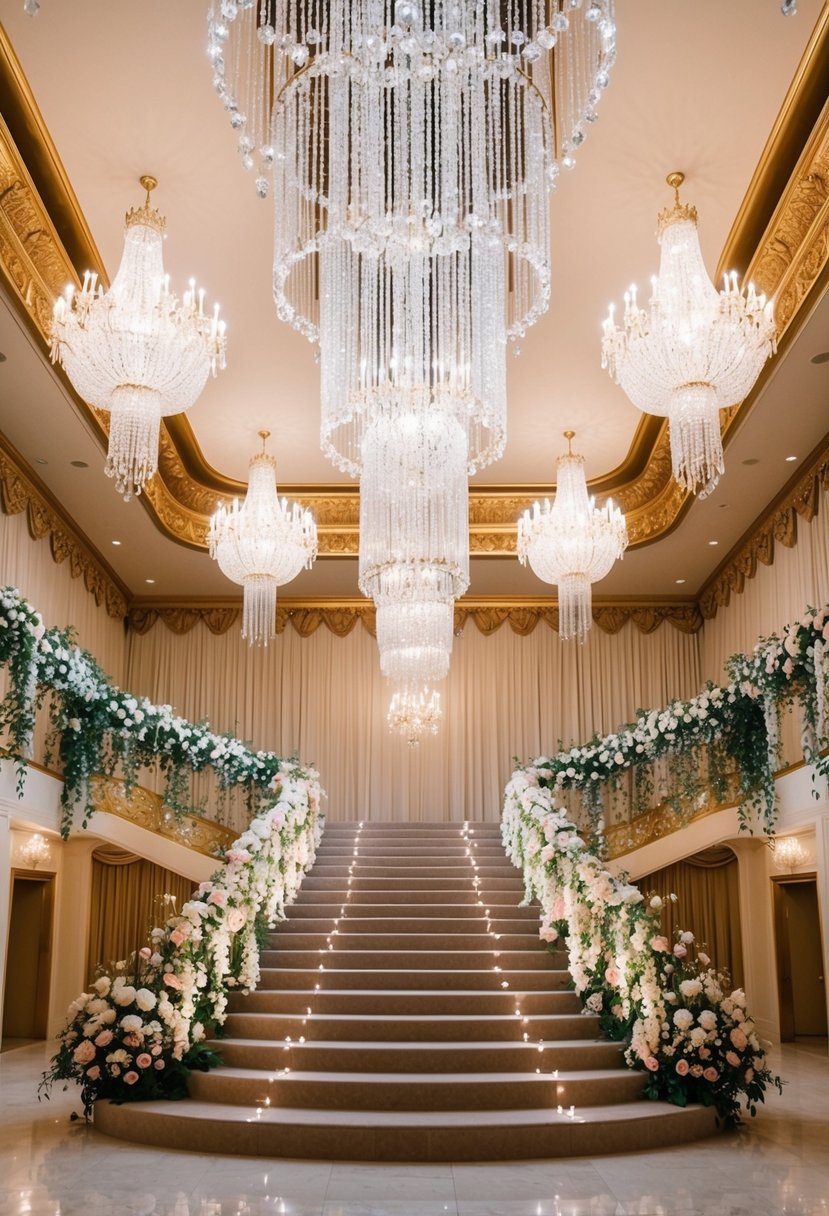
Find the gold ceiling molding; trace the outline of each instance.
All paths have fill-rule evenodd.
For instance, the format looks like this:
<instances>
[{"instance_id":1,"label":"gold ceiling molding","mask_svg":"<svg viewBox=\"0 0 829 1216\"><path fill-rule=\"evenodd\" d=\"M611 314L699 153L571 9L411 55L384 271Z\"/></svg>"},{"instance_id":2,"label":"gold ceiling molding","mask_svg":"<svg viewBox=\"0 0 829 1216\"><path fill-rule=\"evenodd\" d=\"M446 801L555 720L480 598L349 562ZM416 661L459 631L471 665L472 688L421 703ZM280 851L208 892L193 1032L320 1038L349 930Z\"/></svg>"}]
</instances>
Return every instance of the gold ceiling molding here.
<instances>
[{"instance_id":1,"label":"gold ceiling molding","mask_svg":"<svg viewBox=\"0 0 829 1216\"><path fill-rule=\"evenodd\" d=\"M824 11L803 57L724 250L723 260L742 267L770 294L777 293L780 337L799 315L827 259L825 213L827 172L825 111L815 126L829 68L829 15ZM0 125L0 268L21 313L45 341L55 296L87 266L106 281L105 269L39 110L6 34L0 26L0 84L4 93L3 121ZM244 493L244 486L207 465L185 416L162 423L158 473L140 499L161 531L188 547L204 550L209 519L218 502ZM671 480L667 428L662 420L642 417L624 464L590 484L594 493L612 493L627 514L631 546L652 542L675 526L692 501ZM503 557L515 554L517 517L537 498L550 493L551 486L473 486L470 491L470 548L473 555ZM357 554L359 503L357 486L285 486L285 493L313 510L317 518L321 557L345 557ZM102 443L109 416L85 406L61 377L78 409L90 418ZM750 409L763 381L740 408L723 413L724 434Z\"/></svg>"},{"instance_id":2,"label":"gold ceiling molding","mask_svg":"<svg viewBox=\"0 0 829 1216\"><path fill-rule=\"evenodd\" d=\"M706 620L712 619L720 607L728 607L732 593L742 594L747 579L754 579L759 563L766 566L773 565L776 543L792 549L797 543L797 517L809 522L818 514L823 493L829 490L829 437L809 459L805 473L801 472L794 478L771 505L759 523L753 524L750 533L743 537L727 556L721 565L700 591L698 602L702 617Z\"/></svg>"},{"instance_id":3,"label":"gold ceiling molding","mask_svg":"<svg viewBox=\"0 0 829 1216\"><path fill-rule=\"evenodd\" d=\"M461 632L471 620L482 634L490 635L506 624L518 635L527 636L542 622L558 631L558 606L554 601L529 599L520 600L493 598L456 601L453 627ZM360 623L371 635L375 634L375 610L372 603L363 599L350 599L334 603L328 600L310 601L281 600L277 605L276 632L280 635L289 625L302 637L310 636L323 625L338 637L345 637ZM201 622L213 634L222 635L238 622L241 608L237 600L218 603L162 603L143 600L130 607L128 628L140 635L145 634L159 621L175 634L184 635ZM593 621L606 633L617 634L629 620L642 633L651 633L666 621L683 633L696 633L704 623L696 604L689 602L598 602L593 603Z\"/></svg>"},{"instance_id":4,"label":"gold ceiling molding","mask_svg":"<svg viewBox=\"0 0 829 1216\"><path fill-rule=\"evenodd\" d=\"M48 536L53 559L57 564L68 561L72 578L82 577L85 588L94 597L96 604L105 606L108 616L122 619L127 613L129 592L94 547L68 517L46 488L38 483L20 455L0 432L0 506L5 514L14 515L25 511L30 535L36 540Z\"/></svg>"}]
</instances>

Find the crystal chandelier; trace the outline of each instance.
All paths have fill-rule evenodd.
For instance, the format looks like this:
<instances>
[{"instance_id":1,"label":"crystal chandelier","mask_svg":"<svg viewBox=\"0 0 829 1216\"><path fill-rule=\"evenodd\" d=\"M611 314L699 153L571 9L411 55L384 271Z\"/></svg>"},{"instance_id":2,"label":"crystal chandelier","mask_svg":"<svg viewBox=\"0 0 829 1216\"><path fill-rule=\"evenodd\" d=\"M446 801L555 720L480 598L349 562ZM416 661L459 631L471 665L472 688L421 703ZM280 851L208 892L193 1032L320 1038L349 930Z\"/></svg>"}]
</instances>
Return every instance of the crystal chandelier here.
<instances>
[{"instance_id":1,"label":"crystal chandelier","mask_svg":"<svg viewBox=\"0 0 829 1216\"><path fill-rule=\"evenodd\" d=\"M51 851L47 839L39 833L33 833L19 851L19 855L28 868L36 869L39 864L48 862L51 858Z\"/></svg>"},{"instance_id":2,"label":"crystal chandelier","mask_svg":"<svg viewBox=\"0 0 829 1216\"><path fill-rule=\"evenodd\" d=\"M529 0L507 7L489 0L460 0L423 6L415 0L347 0L256 3L252 0L215 0L210 9L209 46L216 87L238 136L243 165L257 171L257 192L267 194L272 176L275 211L274 292L279 315L320 345L322 382L322 447L340 468L359 475L363 432L380 412L423 397L445 410L450 404L467 429L469 471L479 469L501 455L505 438L505 338L522 333L548 306L550 280L548 191L586 136L615 54L614 0Z\"/></svg>"},{"instance_id":3,"label":"crystal chandelier","mask_svg":"<svg viewBox=\"0 0 829 1216\"><path fill-rule=\"evenodd\" d=\"M157 470L160 417L183 412L193 405L204 388L209 372L225 367L225 325L218 317L218 304L210 316L204 312L204 291L192 282L181 303L170 290L161 259L165 220L150 204L150 193L157 185L156 179L145 174L139 181L148 194L142 207L127 212L124 249L120 266L108 291L97 281L97 275L86 272L80 292L71 288L56 303L51 335L51 356L62 364L79 394L88 404L111 412L106 473L115 479L116 488L128 501Z\"/></svg>"},{"instance_id":4,"label":"crystal chandelier","mask_svg":"<svg viewBox=\"0 0 829 1216\"><path fill-rule=\"evenodd\" d=\"M391 565L384 573L374 598L376 607L376 629L381 671L384 676L399 685L410 685L440 682L448 673L452 648L454 625L454 607L453 584L451 577L437 565L411 562Z\"/></svg>"},{"instance_id":5,"label":"crystal chandelier","mask_svg":"<svg viewBox=\"0 0 829 1216\"><path fill-rule=\"evenodd\" d=\"M293 580L302 568L311 568L317 554L317 531L312 515L298 504L278 499L274 459L265 453L265 443L271 432L261 430L262 451L251 459L247 494L242 505L236 499L230 507L220 506L212 518L208 537L210 554L227 577L243 586L243 615L242 636L251 642L267 644L275 635L275 618L277 587Z\"/></svg>"},{"instance_id":6,"label":"crystal chandelier","mask_svg":"<svg viewBox=\"0 0 829 1216\"><path fill-rule=\"evenodd\" d=\"M592 584L606 576L616 560L621 558L628 542L625 518L609 498L602 509L595 507L593 498L588 497L583 457L572 452L573 431L565 431L569 451L557 461L556 492L552 506L548 499L524 512L518 523L518 557L522 564L529 564L540 579L558 586L560 638L576 637L583 642L592 623Z\"/></svg>"},{"instance_id":7,"label":"crystal chandelier","mask_svg":"<svg viewBox=\"0 0 829 1216\"><path fill-rule=\"evenodd\" d=\"M440 703L440 694L427 688L408 687L401 691L395 692L391 700L387 716L387 720L390 730L403 736L410 746L416 746L424 734L437 734L443 713Z\"/></svg>"},{"instance_id":8,"label":"crystal chandelier","mask_svg":"<svg viewBox=\"0 0 829 1216\"><path fill-rule=\"evenodd\" d=\"M736 273L726 274L724 287L719 293L706 274L699 244L696 208L680 202L679 191L685 174L671 173L666 180L675 192L674 207L659 214L660 269L653 281L649 310L639 308L635 286L626 294L623 325L615 325L613 306L603 328L602 363L639 409L669 419L673 474L680 487L692 493L711 493L724 469L719 409L740 403L750 390L767 358L776 348L772 306L749 285L745 293L739 289Z\"/></svg>"}]
</instances>

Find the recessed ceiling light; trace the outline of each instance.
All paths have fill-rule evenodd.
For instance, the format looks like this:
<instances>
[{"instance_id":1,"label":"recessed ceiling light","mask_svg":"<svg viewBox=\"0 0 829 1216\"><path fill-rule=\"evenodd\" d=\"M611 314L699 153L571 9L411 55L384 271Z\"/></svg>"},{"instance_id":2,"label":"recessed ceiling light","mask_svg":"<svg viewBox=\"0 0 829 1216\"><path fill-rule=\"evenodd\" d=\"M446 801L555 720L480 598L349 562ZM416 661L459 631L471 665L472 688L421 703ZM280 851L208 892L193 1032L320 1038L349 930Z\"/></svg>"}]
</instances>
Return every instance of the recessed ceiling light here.
<instances>
[{"instance_id":1,"label":"recessed ceiling light","mask_svg":"<svg viewBox=\"0 0 829 1216\"><path fill-rule=\"evenodd\" d=\"M74 460L69 462L71 466L77 468L89 468L88 462L80 460Z\"/></svg>"},{"instance_id":2,"label":"recessed ceiling light","mask_svg":"<svg viewBox=\"0 0 829 1216\"><path fill-rule=\"evenodd\" d=\"M114 546L120 546L122 542L120 540L114 539L110 543Z\"/></svg>"},{"instance_id":3,"label":"recessed ceiling light","mask_svg":"<svg viewBox=\"0 0 829 1216\"><path fill-rule=\"evenodd\" d=\"M675 584L680 585L685 584L686 580L683 578L679 578L675 580Z\"/></svg>"},{"instance_id":4,"label":"recessed ceiling light","mask_svg":"<svg viewBox=\"0 0 829 1216\"><path fill-rule=\"evenodd\" d=\"M798 459L796 455L790 455L785 458L786 463L787 462L794 462Z\"/></svg>"},{"instance_id":5,"label":"recessed ceiling light","mask_svg":"<svg viewBox=\"0 0 829 1216\"><path fill-rule=\"evenodd\" d=\"M45 458L41 457L34 457L34 463L41 466L44 466L48 464L48 462Z\"/></svg>"},{"instance_id":6,"label":"recessed ceiling light","mask_svg":"<svg viewBox=\"0 0 829 1216\"><path fill-rule=\"evenodd\" d=\"M155 579L151 578L148 578L144 581L148 584L153 584L155 583Z\"/></svg>"},{"instance_id":7,"label":"recessed ceiling light","mask_svg":"<svg viewBox=\"0 0 829 1216\"><path fill-rule=\"evenodd\" d=\"M715 539L713 539L708 542L709 546L717 546L719 542Z\"/></svg>"},{"instance_id":8,"label":"recessed ceiling light","mask_svg":"<svg viewBox=\"0 0 829 1216\"><path fill-rule=\"evenodd\" d=\"M819 365L829 362L829 351L824 351L813 356L810 361L814 364Z\"/></svg>"}]
</instances>

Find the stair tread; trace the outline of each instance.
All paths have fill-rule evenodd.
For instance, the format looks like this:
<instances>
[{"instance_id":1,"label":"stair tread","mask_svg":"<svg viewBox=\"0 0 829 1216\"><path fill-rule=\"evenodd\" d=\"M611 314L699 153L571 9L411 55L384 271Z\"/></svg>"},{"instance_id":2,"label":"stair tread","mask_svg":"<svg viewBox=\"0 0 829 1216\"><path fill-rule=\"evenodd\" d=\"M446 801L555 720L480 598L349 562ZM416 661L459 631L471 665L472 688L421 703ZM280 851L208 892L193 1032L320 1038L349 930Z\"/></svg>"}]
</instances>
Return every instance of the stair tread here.
<instances>
[{"instance_id":1,"label":"stair tread","mask_svg":"<svg viewBox=\"0 0 829 1216\"><path fill-rule=\"evenodd\" d=\"M214 1049L220 1052L223 1044L253 1047L283 1048L287 1046L300 1050L306 1048L333 1049L348 1051L362 1051L375 1049L380 1051L407 1050L419 1052L437 1051L454 1052L469 1050L484 1050L491 1052L514 1050L537 1050L538 1041L508 1040L466 1040L459 1042L436 1040L390 1040L386 1041L370 1040L308 1040L304 1044L295 1039L288 1045L284 1039L265 1039L241 1036L226 1036L211 1041ZM542 1041L545 1051L589 1048L599 1044L620 1050L620 1046L612 1041L598 1037L594 1039L551 1039Z\"/></svg>"},{"instance_id":2,"label":"stair tread","mask_svg":"<svg viewBox=\"0 0 829 1216\"><path fill-rule=\"evenodd\" d=\"M415 1084L467 1085L474 1084L500 1085L522 1083L574 1082L581 1080L618 1080L620 1076L636 1078L636 1074L615 1068L559 1069L556 1079L551 1073L523 1072L408 1072L322 1071L291 1068L286 1074L282 1069L256 1069L222 1065L214 1071L204 1074L205 1078L216 1077L231 1078L235 1080L290 1080L296 1082L348 1082L369 1085L392 1084L396 1085ZM644 1076L638 1077L644 1085Z\"/></svg>"}]
</instances>

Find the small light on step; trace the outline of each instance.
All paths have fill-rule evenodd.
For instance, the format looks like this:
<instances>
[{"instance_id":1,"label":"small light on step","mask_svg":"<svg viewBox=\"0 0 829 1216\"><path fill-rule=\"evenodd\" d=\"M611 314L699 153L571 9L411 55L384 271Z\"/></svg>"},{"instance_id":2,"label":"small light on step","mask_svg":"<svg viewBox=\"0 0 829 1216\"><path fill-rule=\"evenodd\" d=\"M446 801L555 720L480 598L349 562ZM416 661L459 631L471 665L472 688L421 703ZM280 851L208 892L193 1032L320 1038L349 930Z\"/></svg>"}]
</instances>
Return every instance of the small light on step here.
<instances>
[{"instance_id":1,"label":"small light on step","mask_svg":"<svg viewBox=\"0 0 829 1216\"><path fill-rule=\"evenodd\" d=\"M501 986L501 987L505 989L510 987L508 986L510 986L508 981L502 981Z\"/></svg>"}]
</instances>

